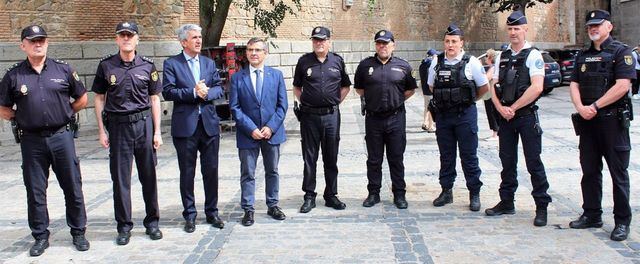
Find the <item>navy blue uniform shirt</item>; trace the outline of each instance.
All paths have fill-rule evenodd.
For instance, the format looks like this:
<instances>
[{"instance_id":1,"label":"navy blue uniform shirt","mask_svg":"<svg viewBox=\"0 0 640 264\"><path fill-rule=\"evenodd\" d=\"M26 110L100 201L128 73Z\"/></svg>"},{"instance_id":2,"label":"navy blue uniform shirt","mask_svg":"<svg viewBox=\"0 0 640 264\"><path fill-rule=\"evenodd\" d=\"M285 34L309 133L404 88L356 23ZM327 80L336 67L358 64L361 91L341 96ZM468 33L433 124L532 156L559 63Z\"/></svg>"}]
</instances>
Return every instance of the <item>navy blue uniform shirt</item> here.
<instances>
[{"instance_id":1,"label":"navy blue uniform shirt","mask_svg":"<svg viewBox=\"0 0 640 264\"><path fill-rule=\"evenodd\" d=\"M22 130L33 131L55 129L59 128L70 122L73 112L70 98L77 99L86 93L86 89L75 71L63 61L47 58L40 73L35 71L27 59L17 64L6 73L0 84L0 105L12 108L16 104L15 120Z\"/></svg>"},{"instance_id":2,"label":"navy blue uniform shirt","mask_svg":"<svg viewBox=\"0 0 640 264\"><path fill-rule=\"evenodd\" d=\"M366 90L364 94L367 112L385 112L394 110L402 106L405 99L403 92L417 88L417 84L415 79L412 75L412 68L408 62L398 57L391 57L385 65L378 60L376 55L365 59L360 62L355 73L354 82L354 88Z\"/></svg>"},{"instance_id":3,"label":"navy blue uniform shirt","mask_svg":"<svg viewBox=\"0 0 640 264\"><path fill-rule=\"evenodd\" d=\"M622 45L615 51L614 58L615 61L613 66L615 79L629 79L633 80L637 78L636 77L635 66L633 62L632 49L628 47ZM579 53L578 56L586 56L595 55L601 52L595 49L592 42L590 47L587 51ZM578 75L578 71L581 70L581 65L576 65L573 70L571 77L571 82L580 82ZM610 36L600 45L601 49L603 49L609 45L614 39ZM629 59L631 61L629 64Z\"/></svg>"},{"instance_id":4,"label":"navy blue uniform shirt","mask_svg":"<svg viewBox=\"0 0 640 264\"><path fill-rule=\"evenodd\" d=\"M124 62L119 54L114 54L102 60L98 66L92 88L92 91L98 94L106 94L106 101L104 111L111 113L125 114L139 112L150 108L150 95L156 95L162 92L162 87L156 67L150 59L136 55L132 62Z\"/></svg>"},{"instance_id":5,"label":"navy blue uniform shirt","mask_svg":"<svg viewBox=\"0 0 640 264\"><path fill-rule=\"evenodd\" d=\"M304 105L314 107L328 107L340 104L340 92L341 88L350 86L351 82L346 72L343 58L334 53L329 52L324 62L320 62L314 52L302 55L299 59L295 69L294 76L293 85L297 87L302 87L301 102Z\"/></svg>"}]
</instances>

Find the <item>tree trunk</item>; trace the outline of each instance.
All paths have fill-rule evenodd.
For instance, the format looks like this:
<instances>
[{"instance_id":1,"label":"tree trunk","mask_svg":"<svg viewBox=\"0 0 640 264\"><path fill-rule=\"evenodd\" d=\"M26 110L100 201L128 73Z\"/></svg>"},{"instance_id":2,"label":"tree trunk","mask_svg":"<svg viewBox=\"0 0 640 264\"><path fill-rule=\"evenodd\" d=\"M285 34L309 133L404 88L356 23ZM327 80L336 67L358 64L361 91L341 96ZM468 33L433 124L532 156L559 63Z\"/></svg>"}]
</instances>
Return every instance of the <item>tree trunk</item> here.
<instances>
[{"instance_id":1,"label":"tree trunk","mask_svg":"<svg viewBox=\"0 0 640 264\"><path fill-rule=\"evenodd\" d=\"M232 0L199 0L200 6L200 23L203 28L203 47L211 47L218 46L220 42L221 36L226 20Z\"/></svg>"}]
</instances>

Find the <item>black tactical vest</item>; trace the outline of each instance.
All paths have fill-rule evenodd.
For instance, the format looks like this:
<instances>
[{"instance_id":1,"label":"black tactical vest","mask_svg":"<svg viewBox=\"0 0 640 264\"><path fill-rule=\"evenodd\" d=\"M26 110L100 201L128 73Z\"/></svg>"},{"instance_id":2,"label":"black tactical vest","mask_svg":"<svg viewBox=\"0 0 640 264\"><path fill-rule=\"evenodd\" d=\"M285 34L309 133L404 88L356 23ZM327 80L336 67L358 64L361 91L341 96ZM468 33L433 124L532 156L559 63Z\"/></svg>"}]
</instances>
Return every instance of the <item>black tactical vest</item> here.
<instances>
[{"instance_id":1,"label":"black tactical vest","mask_svg":"<svg viewBox=\"0 0 640 264\"><path fill-rule=\"evenodd\" d=\"M578 74L580 97L583 105L590 105L605 94L615 83L614 69L615 59L615 53L618 49L622 48L624 44L614 40L600 51L596 53L590 52L586 50L581 51L576 58L576 65ZM611 108L623 106L626 96L623 97L606 108Z\"/></svg>"},{"instance_id":2,"label":"black tactical vest","mask_svg":"<svg viewBox=\"0 0 640 264\"><path fill-rule=\"evenodd\" d=\"M529 69L526 65L526 60L532 49L536 49L532 47L533 48L522 49L519 53L514 56L511 49L502 52L500 56L499 71L499 81L500 89L496 89L497 96L503 105L509 106L520 98L531 84ZM535 104L535 101L531 103L531 105Z\"/></svg>"},{"instance_id":3,"label":"black tactical vest","mask_svg":"<svg viewBox=\"0 0 640 264\"><path fill-rule=\"evenodd\" d=\"M457 107L466 107L474 103L476 95L476 86L474 81L467 79L464 72L465 68L471 56L464 54L461 61L453 65L448 65L444 63L444 53L438 55L438 62L434 69L436 75L434 79L433 95L436 106L440 109L447 109Z\"/></svg>"}]
</instances>

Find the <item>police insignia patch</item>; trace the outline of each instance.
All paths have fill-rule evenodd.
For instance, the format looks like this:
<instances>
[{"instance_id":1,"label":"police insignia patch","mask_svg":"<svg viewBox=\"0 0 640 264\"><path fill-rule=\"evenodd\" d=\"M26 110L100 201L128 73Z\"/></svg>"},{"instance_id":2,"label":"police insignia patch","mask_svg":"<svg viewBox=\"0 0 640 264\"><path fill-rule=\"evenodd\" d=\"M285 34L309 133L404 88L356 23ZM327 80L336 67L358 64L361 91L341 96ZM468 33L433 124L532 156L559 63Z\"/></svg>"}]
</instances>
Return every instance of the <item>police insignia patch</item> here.
<instances>
[{"instance_id":1,"label":"police insignia patch","mask_svg":"<svg viewBox=\"0 0 640 264\"><path fill-rule=\"evenodd\" d=\"M383 36L387 34L386 33L383 29L383 31L380 31L379 36Z\"/></svg>"},{"instance_id":2,"label":"police insignia patch","mask_svg":"<svg viewBox=\"0 0 640 264\"><path fill-rule=\"evenodd\" d=\"M73 75L73 76L76 81L80 81L79 77L76 71L74 71L72 75Z\"/></svg>"},{"instance_id":3,"label":"police insignia patch","mask_svg":"<svg viewBox=\"0 0 640 264\"><path fill-rule=\"evenodd\" d=\"M110 81L111 85L115 85L117 80L115 75L112 74L110 77Z\"/></svg>"},{"instance_id":4,"label":"police insignia patch","mask_svg":"<svg viewBox=\"0 0 640 264\"><path fill-rule=\"evenodd\" d=\"M309 78L312 74L312 69L310 68L308 68L307 72L307 76L309 76Z\"/></svg>"},{"instance_id":5,"label":"police insignia patch","mask_svg":"<svg viewBox=\"0 0 640 264\"><path fill-rule=\"evenodd\" d=\"M632 56L628 55L625 55L624 58L625 64L629 65L629 66L633 64L633 61Z\"/></svg>"},{"instance_id":6,"label":"police insignia patch","mask_svg":"<svg viewBox=\"0 0 640 264\"><path fill-rule=\"evenodd\" d=\"M38 26L34 26L33 25L32 30L34 33L39 33L40 31Z\"/></svg>"},{"instance_id":7,"label":"police insignia patch","mask_svg":"<svg viewBox=\"0 0 640 264\"><path fill-rule=\"evenodd\" d=\"M371 75L372 75L373 71L374 71L373 67L369 67L368 74Z\"/></svg>"},{"instance_id":8,"label":"police insignia patch","mask_svg":"<svg viewBox=\"0 0 640 264\"><path fill-rule=\"evenodd\" d=\"M319 33L320 32L320 28L319 27L314 30L315 33Z\"/></svg>"},{"instance_id":9,"label":"police insignia patch","mask_svg":"<svg viewBox=\"0 0 640 264\"><path fill-rule=\"evenodd\" d=\"M582 64L581 68L581 72L585 72L586 70L586 64Z\"/></svg>"},{"instance_id":10,"label":"police insignia patch","mask_svg":"<svg viewBox=\"0 0 640 264\"><path fill-rule=\"evenodd\" d=\"M543 60L539 59L537 60L536 60L535 64L536 68L541 69L544 67L544 63Z\"/></svg>"},{"instance_id":11,"label":"police insignia patch","mask_svg":"<svg viewBox=\"0 0 640 264\"><path fill-rule=\"evenodd\" d=\"M158 73L159 72L155 71L151 73L151 78L153 82L154 80L154 82L158 80Z\"/></svg>"},{"instance_id":12,"label":"police insignia patch","mask_svg":"<svg viewBox=\"0 0 640 264\"><path fill-rule=\"evenodd\" d=\"M28 91L28 90L27 86L23 84L22 86L21 84L20 91L23 95L27 95Z\"/></svg>"}]
</instances>

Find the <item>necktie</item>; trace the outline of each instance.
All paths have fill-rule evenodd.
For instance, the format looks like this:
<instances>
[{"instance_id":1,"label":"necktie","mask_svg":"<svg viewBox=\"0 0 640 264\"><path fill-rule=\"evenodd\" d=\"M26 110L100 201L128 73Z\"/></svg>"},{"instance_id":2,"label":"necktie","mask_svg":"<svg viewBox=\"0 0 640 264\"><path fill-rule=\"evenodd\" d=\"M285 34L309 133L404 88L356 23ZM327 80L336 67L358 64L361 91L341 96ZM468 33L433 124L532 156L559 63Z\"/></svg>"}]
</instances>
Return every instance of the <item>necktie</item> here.
<instances>
[{"instance_id":1,"label":"necktie","mask_svg":"<svg viewBox=\"0 0 640 264\"><path fill-rule=\"evenodd\" d=\"M262 80L260 74L261 70L257 69L259 70L255 70L256 76L256 85L255 83L256 97L259 99L257 100L261 100L262 90Z\"/></svg>"},{"instance_id":2,"label":"necktie","mask_svg":"<svg viewBox=\"0 0 640 264\"><path fill-rule=\"evenodd\" d=\"M200 81L200 74L198 61L194 58L190 58L192 59L189 59L189 66L194 79L196 83L199 81Z\"/></svg>"}]
</instances>

